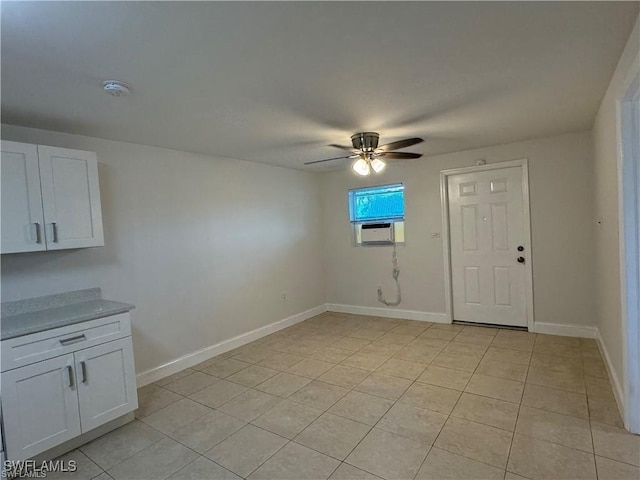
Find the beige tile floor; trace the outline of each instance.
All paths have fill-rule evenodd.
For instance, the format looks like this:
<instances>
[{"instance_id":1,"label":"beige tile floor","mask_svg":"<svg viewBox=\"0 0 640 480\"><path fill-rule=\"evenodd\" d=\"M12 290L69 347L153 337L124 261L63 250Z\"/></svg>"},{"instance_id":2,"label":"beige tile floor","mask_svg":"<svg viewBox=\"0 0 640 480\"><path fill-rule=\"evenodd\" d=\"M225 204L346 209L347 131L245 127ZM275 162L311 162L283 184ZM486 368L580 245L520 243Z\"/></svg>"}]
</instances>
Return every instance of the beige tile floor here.
<instances>
[{"instance_id":1,"label":"beige tile floor","mask_svg":"<svg viewBox=\"0 0 640 480\"><path fill-rule=\"evenodd\" d=\"M340 314L324 314L139 389L140 407L135 421L66 455L79 461L79 472L65 478L134 479L419 479L640 479L640 438L623 430L603 361L594 340L531 334L519 331L459 325L447 325Z\"/></svg>"}]
</instances>

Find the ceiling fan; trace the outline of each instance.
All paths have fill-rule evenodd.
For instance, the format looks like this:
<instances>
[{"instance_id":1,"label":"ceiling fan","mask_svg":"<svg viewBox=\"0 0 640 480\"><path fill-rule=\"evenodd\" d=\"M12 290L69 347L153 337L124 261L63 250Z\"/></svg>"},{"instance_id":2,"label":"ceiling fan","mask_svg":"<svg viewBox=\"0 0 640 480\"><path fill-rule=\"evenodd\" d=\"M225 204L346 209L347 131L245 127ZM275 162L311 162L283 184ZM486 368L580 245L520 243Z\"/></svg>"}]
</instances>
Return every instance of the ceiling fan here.
<instances>
[{"instance_id":1,"label":"ceiling fan","mask_svg":"<svg viewBox=\"0 0 640 480\"><path fill-rule=\"evenodd\" d=\"M366 176L372 172L379 173L384 169L386 165L383 159L413 159L422 157L422 154L395 151L395 150L409 147L424 141L422 138L410 138L393 142L378 147L379 134L375 132L362 132L351 135L352 147L332 144L330 146L353 152L350 155L309 162L305 162L304 165L308 165L343 159L357 159L352 165L352 169L359 175Z\"/></svg>"}]
</instances>

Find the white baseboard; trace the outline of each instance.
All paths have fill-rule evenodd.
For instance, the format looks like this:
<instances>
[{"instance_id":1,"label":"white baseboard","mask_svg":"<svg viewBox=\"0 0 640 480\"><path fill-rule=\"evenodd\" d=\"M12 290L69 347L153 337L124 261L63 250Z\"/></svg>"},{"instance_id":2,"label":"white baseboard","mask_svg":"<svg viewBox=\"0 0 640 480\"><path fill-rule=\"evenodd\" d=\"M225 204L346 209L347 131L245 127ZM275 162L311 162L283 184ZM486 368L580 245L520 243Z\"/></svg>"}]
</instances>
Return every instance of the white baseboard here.
<instances>
[{"instance_id":1,"label":"white baseboard","mask_svg":"<svg viewBox=\"0 0 640 480\"><path fill-rule=\"evenodd\" d=\"M575 337L588 338L597 339L598 332L596 327L592 326L584 326L564 324L557 324L538 322L534 322L534 332L536 333Z\"/></svg>"},{"instance_id":2,"label":"white baseboard","mask_svg":"<svg viewBox=\"0 0 640 480\"><path fill-rule=\"evenodd\" d=\"M402 310L393 308L373 307L369 307L338 304L326 304L326 310L332 312L364 315L371 316L423 321L438 323L450 323L445 313L435 313L411 310Z\"/></svg>"},{"instance_id":3,"label":"white baseboard","mask_svg":"<svg viewBox=\"0 0 640 480\"><path fill-rule=\"evenodd\" d=\"M605 364L612 387L615 399L622 418L625 418L624 401L624 393L616 372L613 367L610 356L599 331L596 326L596 340Z\"/></svg>"},{"instance_id":4,"label":"white baseboard","mask_svg":"<svg viewBox=\"0 0 640 480\"><path fill-rule=\"evenodd\" d=\"M318 315L327 311L327 306L324 304L313 308L251 331L223 341L219 343L188 354L169 362L149 370L140 373L136 375L137 386L140 387L154 382L185 369L193 366L219 355L249 343L263 337Z\"/></svg>"}]
</instances>

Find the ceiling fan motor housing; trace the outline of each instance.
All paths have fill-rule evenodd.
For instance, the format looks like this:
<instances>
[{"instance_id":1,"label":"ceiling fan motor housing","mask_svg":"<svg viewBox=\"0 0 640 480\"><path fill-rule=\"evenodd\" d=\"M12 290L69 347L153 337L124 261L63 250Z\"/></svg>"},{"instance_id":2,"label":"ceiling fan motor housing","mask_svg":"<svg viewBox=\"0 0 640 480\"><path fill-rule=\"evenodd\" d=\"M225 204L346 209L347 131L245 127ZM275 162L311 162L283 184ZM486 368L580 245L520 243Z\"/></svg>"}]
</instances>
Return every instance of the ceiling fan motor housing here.
<instances>
[{"instance_id":1,"label":"ceiling fan motor housing","mask_svg":"<svg viewBox=\"0 0 640 480\"><path fill-rule=\"evenodd\" d=\"M379 139L379 134L375 132L360 132L362 133L357 133L351 136L352 144L355 149L360 150L367 152L371 152L377 148Z\"/></svg>"}]
</instances>

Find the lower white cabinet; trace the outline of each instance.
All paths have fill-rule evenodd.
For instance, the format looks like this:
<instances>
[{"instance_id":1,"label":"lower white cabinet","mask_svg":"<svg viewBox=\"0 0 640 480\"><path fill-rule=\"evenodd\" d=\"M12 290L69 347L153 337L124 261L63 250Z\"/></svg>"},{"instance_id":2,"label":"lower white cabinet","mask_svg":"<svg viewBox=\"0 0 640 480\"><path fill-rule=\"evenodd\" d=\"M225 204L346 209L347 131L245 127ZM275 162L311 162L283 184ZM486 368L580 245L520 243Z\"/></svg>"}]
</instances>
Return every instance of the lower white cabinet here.
<instances>
[{"instance_id":1,"label":"lower white cabinet","mask_svg":"<svg viewBox=\"0 0 640 480\"><path fill-rule=\"evenodd\" d=\"M129 336L82 349L82 340L78 341L76 351L3 372L2 377L2 408L6 455L8 460L22 460L27 459L135 410L138 406L131 336ZM87 335L76 335L72 332L59 342L78 339ZM51 331L52 338L56 338L56 329Z\"/></svg>"},{"instance_id":2,"label":"lower white cabinet","mask_svg":"<svg viewBox=\"0 0 640 480\"><path fill-rule=\"evenodd\" d=\"M82 434L74 368L74 355L69 354L10 371L2 374L2 402L6 453L9 460L24 460Z\"/></svg>"},{"instance_id":3,"label":"lower white cabinet","mask_svg":"<svg viewBox=\"0 0 640 480\"><path fill-rule=\"evenodd\" d=\"M119 417L131 411L136 397L135 373L133 369L133 356L131 340L126 338L82 350L75 353L75 370L77 381L80 420L83 431L87 431Z\"/></svg>"}]
</instances>

